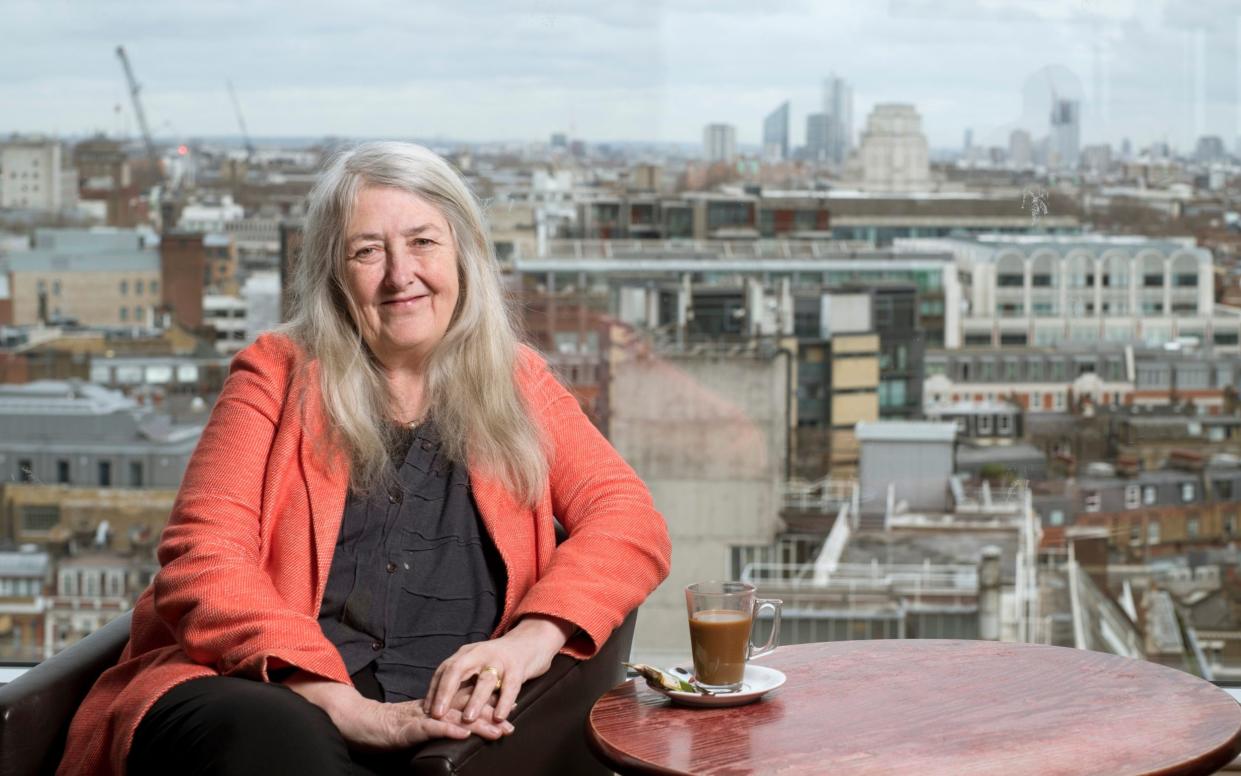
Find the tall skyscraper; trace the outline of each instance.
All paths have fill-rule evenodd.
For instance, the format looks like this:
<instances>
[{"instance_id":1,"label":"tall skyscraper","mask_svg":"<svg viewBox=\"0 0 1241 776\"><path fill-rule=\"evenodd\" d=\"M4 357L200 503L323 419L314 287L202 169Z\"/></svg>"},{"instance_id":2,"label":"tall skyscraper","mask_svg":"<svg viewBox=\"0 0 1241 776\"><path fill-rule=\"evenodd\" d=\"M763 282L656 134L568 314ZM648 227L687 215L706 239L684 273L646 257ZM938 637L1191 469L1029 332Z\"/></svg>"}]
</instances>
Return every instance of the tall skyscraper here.
<instances>
[{"instance_id":1,"label":"tall skyscraper","mask_svg":"<svg viewBox=\"0 0 1241 776\"><path fill-rule=\"evenodd\" d=\"M838 164L843 163L853 148L853 95L851 86L833 73L824 82L824 113L828 118L828 159Z\"/></svg>"},{"instance_id":2,"label":"tall skyscraper","mask_svg":"<svg viewBox=\"0 0 1241 776\"><path fill-rule=\"evenodd\" d=\"M1050 118L1051 130L1050 135L1051 149L1061 167L1074 167L1078 164L1080 151L1081 123L1080 100L1054 99Z\"/></svg>"},{"instance_id":3,"label":"tall skyscraper","mask_svg":"<svg viewBox=\"0 0 1241 776\"><path fill-rule=\"evenodd\" d=\"M821 113L811 113L806 118L806 131L805 158L815 161L827 161L829 157L829 118L827 114Z\"/></svg>"},{"instance_id":4,"label":"tall skyscraper","mask_svg":"<svg viewBox=\"0 0 1241 776\"><path fill-rule=\"evenodd\" d=\"M732 162L736 157L736 134L735 129L732 125L715 123L707 125L704 129L703 137L704 153L708 162Z\"/></svg>"},{"instance_id":5,"label":"tall skyscraper","mask_svg":"<svg viewBox=\"0 0 1241 776\"><path fill-rule=\"evenodd\" d=\"M785 101L764 119L763 126L763 158L770 161L780 161L788 158L789 144L789 121L790 107L789 102Z\"/></svg>"}]
</instances>

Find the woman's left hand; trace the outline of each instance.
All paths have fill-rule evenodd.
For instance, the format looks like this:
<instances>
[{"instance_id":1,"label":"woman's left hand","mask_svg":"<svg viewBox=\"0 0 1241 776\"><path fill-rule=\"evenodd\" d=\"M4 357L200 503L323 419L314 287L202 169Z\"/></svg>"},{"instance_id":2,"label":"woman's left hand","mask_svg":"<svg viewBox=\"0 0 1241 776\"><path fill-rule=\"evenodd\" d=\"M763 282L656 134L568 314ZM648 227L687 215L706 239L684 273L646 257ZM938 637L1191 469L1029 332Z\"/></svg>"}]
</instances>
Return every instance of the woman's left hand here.
<instances>
[{"instance_id":1,"label":"woman's left hand","mask_svg":"<svg viewBox=\"0 0 1241 776\"><path fill-rule=\"evenodd\" d=\"M576 628L569 623L554 617L526 616L500 638L465 645L438 667L430 682L424 703L427 713L439 720L452 709L452 701L464 684L473 679L473 692L462 713L462 720L467 724L475 720L498 689L499 698L494 705L493 722L498 724L506 719L524 682L547 672L553 658L564 645Z\"/></svg>"}]
</instances>

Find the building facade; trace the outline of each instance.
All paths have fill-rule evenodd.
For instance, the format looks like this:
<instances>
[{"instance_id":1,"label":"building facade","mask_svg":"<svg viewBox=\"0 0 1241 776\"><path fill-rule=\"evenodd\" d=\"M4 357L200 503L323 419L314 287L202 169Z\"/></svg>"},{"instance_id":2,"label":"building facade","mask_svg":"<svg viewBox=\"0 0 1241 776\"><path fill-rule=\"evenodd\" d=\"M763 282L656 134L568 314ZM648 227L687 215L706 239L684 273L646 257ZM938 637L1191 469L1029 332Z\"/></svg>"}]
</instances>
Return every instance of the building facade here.
<instances>
[{"instance_id":1,"label":"building facade","mask_svg":"<svg viewBox=\"0 0 1241 776\"><path fill-rule=\"evenodd\" d=\"M770 161L781 161L789 157L789 102L785 101L763 120L763 159Z\"/></svg>"},{"instance_id":2,"label":"building facade","mask_svg":"<svg viewBox=\"0 0 1241 776\"><path fill-rule=\"evenodd\" d=\"M736 159L736 131L733 125L716 123L709 124L704 128L703 137L704 155L708 162L719 162L730 163Z\"/></svg>"},{"instance_id":3,"label":"building facade","mask_svg":"<svg viewBox=\"0 0 1241 776\"><path fill-rule=\"evenodd\" d=\"M881 104L876 106L868 118L866 127L862 133L859 151L862 175L861 184L867 191L906 192L927 191L931 185L928 142L922 131L920 116L911 104Z\"/></svg>"},{"instance_id":4,"label":"building facade","mask_svg":"<svg viewBox=\"0 0 1241 776\"><path fill-rule=\"evenodd\" d=\"M1 322L10 325L32 325L39 322L74 321L84 325L113 326L151 325L161 296L160 256L146 247L140 232L125 230L38 230L33 250L14 254L0 260L0 271L7 275L11 299L11 318Z\"/></svg>"},{"instance_id":5,"label":"building facade","mask_svg":"<svg viewBox=\"0 0 1241 776\"><path fill-rule=\"evenodd\" d=\"M1210 251L1195 247L1191 241L1120 238L986 236L971 240L909 240L897 242L897 249L946 250L953 252L964 282L963 295L970 309L962 318L962 341L964 345L1005 346L1109 343L1160 346L1177 341L1235 351L1241 336L1241 313L1214 305L1215 275Z\"/></svg>"},{"instance_id":6,"label":"building facade","mask_svg":"<svg viewBox=\"0 0 1241 776\"><path fill-rule=\"evenodd\" d=\"M0 208L27 210L56 211L72 208L77 202L77 172L63 164L61 143L53 139L14 137L8 140L0 140Z\"/></svg>"}]
</instances>

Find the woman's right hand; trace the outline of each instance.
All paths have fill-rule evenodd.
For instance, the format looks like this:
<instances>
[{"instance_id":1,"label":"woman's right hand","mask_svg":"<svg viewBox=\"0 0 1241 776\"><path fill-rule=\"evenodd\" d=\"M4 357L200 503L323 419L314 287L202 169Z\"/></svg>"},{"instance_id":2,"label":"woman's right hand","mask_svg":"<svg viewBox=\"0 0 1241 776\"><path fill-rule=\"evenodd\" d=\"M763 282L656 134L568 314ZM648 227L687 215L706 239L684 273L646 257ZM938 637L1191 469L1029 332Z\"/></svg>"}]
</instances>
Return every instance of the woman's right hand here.
<instances>
[{"instance_id":1,"label":"woman's right hand","mask_svg":"<svg viewBox=\"0 0 1241 776\"><path fill-rule=\"evenodd\" d=\"M472 722L464 723L460 714L471 695L465 689L457 695L449 713L438 719L425 714L421 701L385 703L365 698L352 686L300 673L285 680L285 685L326 712L351 747L366 750L389 750L405 748L435 738L463 739L474 733L487 740L496 740L514 731L513 725L507 721L497 724L490 721L495 709L487 708Z\"/></svg>"}]
</instances>

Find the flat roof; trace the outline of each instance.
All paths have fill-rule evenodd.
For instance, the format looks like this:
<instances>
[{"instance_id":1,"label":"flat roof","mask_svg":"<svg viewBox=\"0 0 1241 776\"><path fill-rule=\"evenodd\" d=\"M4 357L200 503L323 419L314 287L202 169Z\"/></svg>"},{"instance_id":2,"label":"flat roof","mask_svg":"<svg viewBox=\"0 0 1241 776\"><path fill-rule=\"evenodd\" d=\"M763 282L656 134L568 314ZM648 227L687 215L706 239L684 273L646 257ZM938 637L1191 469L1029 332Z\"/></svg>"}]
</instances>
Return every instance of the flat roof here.
<instances>
[{"instance_id":1,"label":"flat roof","mask_svg":"<svg viewBox=\"0 0 1241 776\"><path fill-rule=\"evenodd\" d=\"M779 259L757 258L741 259L705 259L676 257L632 259L577 258L515 258L513 264L516 271L525 273L548 272L626 273L709 272L731 272L744 273L767 272L806 272L882 270L931 271L941 272L951 265L947 253L934 258L929 253L926 258L893 258L854 256L819 259Z\"/></svg>"},{"instance_id":2,"label":"flat roof","mask_svg":"<svg viewBox=\"0 0 1241 776\"><path fill-rule=\"evenodd\" d=\"M884 421L864 422L856 423L855 430L858 441L944 442L953 442L956 436L957 424L950 422L918 421Z\"/></svg>"}]
</instances>

